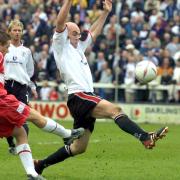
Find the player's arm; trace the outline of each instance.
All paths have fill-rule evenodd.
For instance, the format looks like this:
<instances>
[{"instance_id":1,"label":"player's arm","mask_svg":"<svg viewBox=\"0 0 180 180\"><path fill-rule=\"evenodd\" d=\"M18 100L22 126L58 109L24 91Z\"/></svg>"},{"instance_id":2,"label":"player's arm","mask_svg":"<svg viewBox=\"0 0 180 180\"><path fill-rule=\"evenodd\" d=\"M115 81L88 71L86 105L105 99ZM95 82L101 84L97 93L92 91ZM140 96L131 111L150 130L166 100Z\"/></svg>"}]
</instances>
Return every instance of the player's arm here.
<instances>
[{"instance_id":1,"label":"player's arm","mask_svg":"<svg viewBox=\"0 0 180 180\"><path fill-rule=\"evenodd\" d=\"M104 0L103 5L103 11L102 11L100 16L93 24L90 29L90 30L93 40L97 39L96 38L101 32L107 17L111 11L112 9L112 0Z\"/></svg>"},{"instance_id":2,"label":"player's arm","mask_svg":"<svg viewBox=\"0 0 180 180\"><path fill-rule=\"evenodd\" d=\"M28 85L30 87L32 94L35 99L37 99L38 95L36 89L35 79L32 79L33 76L34 78L34 62L31 51L29 49L27 59L28 59L27 62L28 60L26 67L27 69L27 73L30 78L30 81Z\"/></svg>"},{"instance_id":3,"label":"player's arm","mask_svg":"<svg viewBox=\"0 0 180 180\"><path fill-rule=\"evenodd\" d=\"M33 76L34 72L34 62L31 51L29 50L31 49L28 49L27 54L27 60L26 69L27 73L30 78Z\"/></svg>"},{"instance_id":4,"label":"player's arm","mask_svg":"<svg viewBox=\"0 0 180 180\"><path fill-rule=\"evenodd\" d=\"M65 0L63 4L57 17L56 27L56 31L58 32L62 32L65 28L65 24L70 10L72 4L72 0Z\"/></svg>"}]
</instances>

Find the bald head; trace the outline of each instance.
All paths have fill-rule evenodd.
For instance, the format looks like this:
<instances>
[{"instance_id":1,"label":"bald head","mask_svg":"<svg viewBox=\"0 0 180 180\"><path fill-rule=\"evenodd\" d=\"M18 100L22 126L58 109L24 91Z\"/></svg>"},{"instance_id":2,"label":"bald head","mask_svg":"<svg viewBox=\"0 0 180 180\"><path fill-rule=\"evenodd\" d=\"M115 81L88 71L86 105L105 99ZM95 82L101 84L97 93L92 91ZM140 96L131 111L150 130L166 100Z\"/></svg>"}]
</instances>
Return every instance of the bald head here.
<instances>
[{"instance_id":1,"label":"bald head","mask_svg":"<svg viewBox=\"0 0 180 180\"><path fill-rule=\"evenodd\" d=\"M75 31L76 32L80 33L80 30L78 26L76 26L78 25L72 22L68 22L66 23L68 31L71 32Z\"/></svg>"}]
</instances>

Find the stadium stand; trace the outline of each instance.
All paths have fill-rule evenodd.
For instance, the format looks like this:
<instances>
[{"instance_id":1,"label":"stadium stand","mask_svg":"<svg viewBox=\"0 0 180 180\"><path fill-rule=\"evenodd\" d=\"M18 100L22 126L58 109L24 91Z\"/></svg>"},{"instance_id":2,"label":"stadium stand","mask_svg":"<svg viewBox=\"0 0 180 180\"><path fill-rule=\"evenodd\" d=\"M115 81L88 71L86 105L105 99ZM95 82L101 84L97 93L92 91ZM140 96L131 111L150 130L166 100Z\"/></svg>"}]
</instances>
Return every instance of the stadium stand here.
<instances>
[{"instance_id":1,"label":"stadium stand","mask_svg":"<svg viewBox=\"0 0 180 180\"><path fill-rule=\"evenodd\" d=\"M113 10L108 19L104 28L103 34L99 36L93 46L87 49L86 54L88 60L91 68L95 84L95 90L102 96L111 100L130 102L139 102L143 101L150 102L180 102L180 29L180 0L124 0L126 1L115 0ZM43 97L53 100L65 99L65 91L62 80L58 75L56 66L52 52L51 44L51 40L54 29L57 13L61 5L61 1L57 0L0 0L0 28L5 30L12 19L20 19L23 23L25 27L23 44L27 46L31 49L36 65L36 75L39 88L40 98ZM98 16L101 11L102 5L100 0L73 0L73 6L69 18L77 23L82 31L88 28L91 24ZM134 73L130 67L135 66L136 63L142 59L146 59L155 63L158 67L158 77L151 85L144 87L138 86ZM49 80L47 83L41 83L45 80ZM40 90L43 85L44 90ZM49 94L43 94L44 92Z\"/></svg>"}]
</instances>

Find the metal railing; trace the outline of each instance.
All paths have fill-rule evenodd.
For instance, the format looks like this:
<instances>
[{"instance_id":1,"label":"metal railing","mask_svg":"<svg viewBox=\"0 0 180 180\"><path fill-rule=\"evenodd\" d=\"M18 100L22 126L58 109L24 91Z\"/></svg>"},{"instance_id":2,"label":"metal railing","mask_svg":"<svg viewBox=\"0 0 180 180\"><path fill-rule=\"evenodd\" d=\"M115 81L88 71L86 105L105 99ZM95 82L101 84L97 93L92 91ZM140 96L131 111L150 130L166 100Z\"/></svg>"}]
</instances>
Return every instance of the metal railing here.
<instances>
[{"instance_id":1,"label":"metal railing","mask_svg":"<svg viewBox=\"0 0 180 180\"><path fill-rule=\"evenodd\" d=\"M135 84L128 85L124 84L120 84L106 83L94 83L94 88L100 89L98 88L108 89L112 89L116 90L113 92L115 92L114 97L115 98L114 101L117 102L118 102L118 90L121 89L128 89L141 90L145 90L162 91L167 91L171 89L175 89L176 91L180 91L180 85L176 85L172 84L168 85L160 85L156 83L152 82L153 83L149 83L145 85ZM57 87L59 84L55 83L57 82L52 81L48 81L48 85L53 87ZM42 82L37 82L37 86L43 86L43 82L44 84L43 80Z\"/></svg>"}]
</instances>

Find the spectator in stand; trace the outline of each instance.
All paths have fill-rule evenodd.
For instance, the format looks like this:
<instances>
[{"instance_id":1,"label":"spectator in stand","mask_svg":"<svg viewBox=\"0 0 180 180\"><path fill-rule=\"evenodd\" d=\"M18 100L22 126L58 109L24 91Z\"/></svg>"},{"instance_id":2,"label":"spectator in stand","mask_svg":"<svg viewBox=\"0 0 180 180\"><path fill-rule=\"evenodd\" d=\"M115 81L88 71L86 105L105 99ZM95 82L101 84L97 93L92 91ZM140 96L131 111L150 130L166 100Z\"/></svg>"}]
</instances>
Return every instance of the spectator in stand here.
<instances>
[{"instance_id":1,"label":"spectator in stand","mask_svg":"<svg viewBox=\"0 0 180 180\"><path fill-rule=\"evenodd\" d=\"M174 23L171 28L172 35L173 34L177 36L180 34L180 26L179 28L180 20L180 15L174 15L173 21Z\"/></svg>"},{"instance_id":2,"label":"spectator in stand","mask_svg":"<svg viewBox=\"0 0 180 180\"><path fill-rule=\"evenodd\" d=\"M122 6L124 7L121 7L120 13L119 17L121 18L126 17L129 19L130 18L131 10L129 7L130 6L126 3Z\"/></svg>"},{"instance_id":3,"label":"spectator in stand","mask_svg":"<svg viewBox=\"0 0 180 180\"><path fill-rule=\"evenodd\" d=\"M154 30L156 33L157 37L161 39L163 37L165 30L165 28L167 23L164 21L162 17L158 17L156 23L153 25L152 30Z\"/></svg>"},{"instance_id":4,"label":"spectator in stand","mask_svg":"<svg viewBox=\"0 0 180 180\"><path fill-rule=\"evenodd\" d=\"M144 56L144 60L147 60L152 62L157 66L159 66L159 62L155 55L153 54L155 54L153 50L150 49L149 51L148 49L147 56Z\"/></svg>"},{"instance_id":5,"label":"spectator in stand","mask_svg":"<svg viewBox=\"0 0 180 180\"><path fill-rule=\"evenodd\" d=\"M139 49L141 45L141 41L142 41L140 37L139 36L139 35L138 31L134 30L132 32L132 41L134 45L136 48L137 49Z\"/></svg>"},{"instance_id":6,"label":"spectator in stand","mask_svg":"<svg viewBox=\"0 0 180 180\"><path fill-rule=\"evenodd\" d=\"M110 31L109 31L106 36L106 42L105 42L107 46L107 49L105 51L105 55L108 56L109 54L113 54L114 50L116 47L116 37L114 33Z\"/></svg>"},{"instance_id":7,"label":"spectator in stand","mask_svg":"<svg viewBox=\"0 0 180 180\"><path fill-rule=\"evenodd\" d=\"M57 79L57 75L58 71L57 73L57 67L55 62L54 55L51 53L50 53L48 58L47 61L47 69L46 67L48 79L50 81L55 81Z\"/></svg>"},{"instance_id":8,"label":"spectator in stand","mask_svg":"<svg viewBox=\"0 0 180 180\"><path fill-rule=\"evenodd\" d=\"M32 22L32 27L36 33L36 37L40 37L41 35L46 34L47 28L48 28L46 22L44 20L40 19L39 14L37 13L33 15Z\"/></svg>"},{"instance_id":9,"label":"spectator in stand","mask_svg":"<svg viewBox=\"0 0 180 180\"><path fill-rule=\"evenodd\" d=\"M84 23L87 13L86 11L87 5L87 0L81 0L79 6L80 22Z\"/></svg>"},{"instance_id":10,"label":"spectator in stand","mask_svg":"<svg viewBox=\"0 0 180 180\"><path fill-rule=\"evenodd\" d=\"M128 52L125 50L119 51L121 50L117 50L114 56L113 69L113 82L115 85L118 84L123 84L124 82L125 75L127 62L128 60ZM120 90L121 93L122 91L122 95L123 95L124 93L125 92ZM123 96L121 97L123 98L119 98L122 100L124 99ZM121 94L118 94L120 95L121 95Z\"/></svg>"},{"instance_id":11,"label":"spectator in stand","mask_svg":"<svg viewBox=\"0 0 180 180\"><path fill-rule=\"evenodd\" d=\"M91 45L88 47L87 48L85 52L86 57L91 70L92 71L94 72L94 65L96 61L96 56L95 52L92 51L92 45Z\"/></svg>"},{"instance_id":12,"label":"spectator in stand","mask_svg":"<svg viewBox=\"0 0 180 180\"><path fill-rule=\"evenodd\" d=\"M106 24L104 28L104 31L103 31L106 36L108 33L109 32L113 33L115 36L117 32L120 32L120 24L117 23L117 16L116 15L112 15L110 18L110 19L109 23Z\"/></svg>"},{"instance_id":13,"label":"spectator in stand","mask_svg":"<svg viewBox=\"0 0 180 180\"><path fill-rule=\"evenodd\" d=\"M32 27L32 25L28 25L26 28L25 34L24 35L24 39L25 43L23 43L27 46L30 46L34 44L34 40L35 41L40 39L35 38L36 32Z\"/></svg>"},{"instance_id":14,"label":"spectator in stand","mask_svg":"<svg viewBox=\"0 0 180 180\"><path fill-rule=\"evenodd\" d=\"M100 78L101 73L103 69L103 65L106 64L106 60L104 54L104 52L98 52L98 53L95 66L95 82L98 82Z\"/></svg>"},{"instance_id":15,"label":"spectator in stand","mask_svg":"<svg viewBox=\"0 0 180 180\"><path fill-rule=\"evenodd\" d=\"M162 49L161 54L161 59L168 58L170 62L170 65L173 69L175 66L175 62L173 58L172 56L171 58L170 52L166 49ZM164 61L161 61L161 65L162 63Z\"/></svg>"},{"instance_id":16,"label":"spectator in stand","mask_svg":"<svg viewBox=\"0 0 180 180\"><path fill-rule=\"evenodd\" d=\"M163 0L162 2L161 0L160 6L160 10L161 12L165 12L166 9L168 5L168 1L170 0Z\"/></svg>"},{"instance_id":17,"label":"spectator in stand","mask_svg":"<svg viewBox=\"0 0 180 180\"><path fill-rule=\"evenodd\" d=\"M132 36L132 26L130 21L128 17L123 17L121 20L121 26L125 29L126 35L127 38L131 38Z\"/></svg>"},{"instance_id":18,"label":"spectator in stand","mask_svg":"<svg viewBox=\"0 0 180 180\"><path fill-rule=\"evenodd\" d=\"M49 100L50 96L50 92L52 91L52 87L49 86L48 81L44 81L41 89L40 90L40 96L41 100L45 101L43 100Z\"/></svg>"},{"instance_id":19,"label":"spectator in stand","mask_svg":"<svg viewBox=\"0 0 180 180\"><path fill-rule=\"evenodd\" d=\"M131 18L134 18L136 21L140 22L144 22L144 17L145 15L143 11L138 7L131 13Z\"/></svg>"},{"instance_id":20,"label":"spectator in stand","mask_svg":"<svg viewBox=\"0 0 180 180\"><path fill-rule=\"evenodd\" d=\"M149 18L149 24L151 28L156 24L158 17L160 17L162 15L157 9L154 9L153 8L152 13Z\"/></svg>"},{"instance_id":21,"label":"spectator in stand","mask_svg":"<svg viewBox=\"0 0 180 180\"><path fill-rule=\"evenodd\" d=\"M10 17L10 21L12 18L13 20L16 12L15 11L15 10L12 9L12 5L11 4L7 4L9 5L3 10L2 15L3 19L7 19L7 17Z\"/></svg>"},{"instance_id":22,"label":"spectator in stand","mask_svg":"<svg viewBox=\"0 0 180 180\"><path fill-rule=\"evenodd\" d=\"M5 10L6 8L7 10L8 4L5 3L5 0L0 0L0 20L3 20L3 13Z\"/></svg>"},{"instance_id":23,"label":"spectator in stand","mask_svg":"<svg viewBox=\"0 0 180 180\"><path fill-rule=\"evenodd\" d=\"M149 48L151 49L156 48L160 48L161 46L161 42L159 38L158 39L157 35L155 31L150 31L150 33L147 40L146 41L148 45Z\"/></svg>"},{"instance_id":24,"label":"spectator in stand","mask_svg":"<svg viewBox=\"0 0 180 180\"><path fill-rule=\"evenodd\" d=\"M126 28L121 27L119 35L119 48L124 49L125 47L125 41L127 37L127 35L125 29Z\"/></svg>"},{"instance_id":25,"label":"spectator in stand","mask_svg":"<svg viewBox=\"0 0 180 180\"><path fill-rule=\"evenodd\" d=\"M140 54L139 49L138 51L132 43L131 44L132 40L129 41L128 39L126 42L126 45L127 43L126 48L127 52L133 55L134 61L135 62L139 61L139 52Z\"/></svg>"},{"instance_id":26,"label":"spectator in stand","mask_svg":"<svg viewBox=\"0 0 180 180\"><path fill-rule=\"evenodd\" d=\"M84 21L83 28L85 29L89 29L91 25L91 21L89 17L87 16L86 16Z\"/></svg>"},{"instance_id":27,"label":"spectator in stand","mask_svg":"<svg viewBox=\"0 0 180 180\"><path fill-rule=\"evenodd\" d=\"M12 8L15 12L19 13L20 10L22 6L22 2L21 4L20 0L9 0L9 2L7 3L12 4Z\"/></svg>"},{"instance_id":28,"label":"spectator in stand","mask_svg":"<svg viewBox=\"0 0 180 180\"><path fill-rule=\"evenodd\" d=\"M162 42L162 46L160 47L164 48L168 45L166 44L169 44L171 40L171 34L167 32L163 34L163 37L161 41Z\"/></svg>"},{"instance_id":29,"label":"spectator in stand","mask_svg":"<svg viewBox=\"0 0 180 180\"><path fill-rule=\"evenodd\" d=\"M21 22L22 21L24 25L26 25L30 22L31 18L31 14L32 15L30 11L27 6L22 6L19 12L20 13L18 13L21 18Z\"/></svg>"},{"instance_id":30,"label":"spectator in stand","mask_svg":"<svg viewBox=\"0 0 180 180\"><path fill-rule=\"evenodd\" d=\"M47 62L49 57L49 55L46 51L42 51L40 55L40 58L38 62L37 63L37 67L38 75L37 80L40 81L47 80L48 78L47 66Z\"/></svg>"},{"instance_id":31,"label":"spectator in stand","mask_svg":"<svg viewBox=\"0 0 180 180\"><path fill-rule=\"evenodd\" d=\"M168 21L172 19L173 19L175 13L177 9L176 6L176 2L173 1L175 0L169 0L168 3L168 5L166 9L165 10L165 14L167 18Z\"/></svg>"},{"instance_id":32,"label":"spectator in stand","mask_svg":"<svg viewBox=\"0 0 180 180\"><path fill-rule=\"evenodd\" d=\"M146 13L148 16L152 14L154 13L152 11L156 9L158 12L160 8L160 1L158 0L146 0L144 5L144 9Z\"/></svg>"},{"instance_id":33,"label":"spectator in stand","mask_svg":"<svg viewBox=\"0 0 180 180\"><path fill-rule=\"evenodd\" d=\"M177 36L173 36L172 39L172 41L171 41L167 44L166 49L170 52L170 56L173 57L174 56L176 52L180 51L180 44L179 37Z\"/></svg>"},{"instance_id":34,"label":"spectator in stand","mask_svg":"<svg viewBox=\"0 0 180 180\"><path fill-rule=\"evenodd\" d=\"M160 83L163 85L167 85L172 84L173 69L170 65L170 61L169 58L164 58L162 62L162 65L158 67L158 75L160 79ZM165 100L167 102L172 99L172 97L170 93L172 92L168 90L167 92L166 90L162 92L162 100Z\"/></svg>"},{"instance_id":35,"label":"spectator in stand","mask_svg":"<svg viewBox=\"0 0 180 180\"><path fill-rule=\"evenodd\" d=\"M176 65L174 69L173 78L172 78L175 84L179 86L180 86L180 55L179 57L176 61ZM175 102L180 102L180 91L176 89L174 89L174 96Z\"/></svg>"},{"instance_id":36,"label":"spectator in stand","mask_svg":"<svg viewBox=\"0 0 180 180\"><path fill-rule=\"evenodd\" d=\"M149 25L148 23L143 23L143 26L139 33L139 36L141 40L147 39L147 38L149 34L149 28L150 30Z\"/></svg>"},{"instance_id":37,"label":"spectator in stand","mask_svg":"<svg viewBox=\"0 0 180 180\"><path fill-rule=\"evenodd\" d=\"M98 18L101 12L101 10L99 10L96 3L94 3L92 9L87 11L89 17L92 23Z\"/></svg>"},{"instance_id":38,"label":"spectator in stand","mask_svg":"<svg viewBox=\"0 0 180 180\"><path fill-rule=\"evenodd\" d=\"M104 64L103 65L100 77L99 83L106 83L104 84L112 83L112 79L113 77L111 69L108 67L108 63L107 62ZM112 89L100 88L99 90L99 94L102 98L112 100Z\"/></svg>"},{"instance_id":39,"label":"spectator in stand","mask_svg":"<svg viewBox=\"0 0 180 180\"><path fill-rule=\"evenodd\" d=\"M124 82L126 86L125 89L125 102L130 103L134 102L135 98L135 90L131 88L135 83L135 59L133 54L129 52L127 58L126 70L125 75Z\"/></svg>"},{"instance_id":40,"label":"spectator in stand","mask_svg":"<svg viewBox=\"0 0 180 180\"><path fill-rule=\"evenodd\" d=\"M73 15L73 20L79 25L77 26L81 26L80 16L78 12L77 12Z\"/></svg>"}]
</instances>

